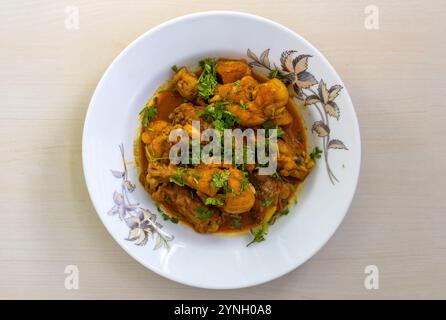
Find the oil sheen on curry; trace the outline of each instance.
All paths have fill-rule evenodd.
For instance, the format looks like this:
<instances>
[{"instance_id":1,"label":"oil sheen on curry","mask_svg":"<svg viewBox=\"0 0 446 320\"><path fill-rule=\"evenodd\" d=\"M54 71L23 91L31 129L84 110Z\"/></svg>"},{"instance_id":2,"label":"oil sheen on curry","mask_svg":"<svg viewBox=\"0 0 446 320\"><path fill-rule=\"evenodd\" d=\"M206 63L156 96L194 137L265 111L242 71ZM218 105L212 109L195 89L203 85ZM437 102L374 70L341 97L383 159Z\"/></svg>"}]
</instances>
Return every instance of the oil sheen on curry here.
<instances>
[{"instance_id":1,"label":"oil sheen on curry","mask_svg":"<svg viewBox=\"0 0 446 320\"><path fill-rule=\"evenodd\" d=\"M310 172L314 164L307 150L306 134L303 121L297 108L290 97L287 86L277 77L266 78L255 73L245 60L217 59L208 58L199 62L197 68L172 66L172 78L159 88L140 113L141 128L139 132L135 150L141 182L156 203L165 220L184 223L200 233L225 233L242 234L250 230L256 235L255 230L262 230L257 241L261 241L267 227L279 217L288 214L288 206L293 205L300 185ZM170 149L176 143L169 141L170 132L176 128L182 128L192 137L192 121L200 121L201 131L211 127L218 130L239 128L266 129L277 128L277 171L271 175L259 175L259 163L184 164L174 165L169 158Z\"/></svg>"}]
</instances>

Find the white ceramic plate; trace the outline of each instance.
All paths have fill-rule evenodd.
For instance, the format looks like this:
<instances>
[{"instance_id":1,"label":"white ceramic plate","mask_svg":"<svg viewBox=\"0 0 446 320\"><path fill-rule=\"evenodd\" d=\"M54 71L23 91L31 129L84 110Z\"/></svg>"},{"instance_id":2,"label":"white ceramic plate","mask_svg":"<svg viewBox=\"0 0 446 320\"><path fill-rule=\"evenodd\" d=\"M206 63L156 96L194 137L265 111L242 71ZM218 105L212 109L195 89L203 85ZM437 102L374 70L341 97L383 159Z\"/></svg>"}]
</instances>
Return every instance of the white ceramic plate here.
<instances>
[{"instance_id":1,"label":"white ceramic plate","mask_svg":"<svg viewBox=\"0 0 446 320\"><path fill-rule=\"evenodd\" d=\"M85 178L91 199L101 220L113 237L127 253L149 269L167 278L192 286L217 289L246 287L266 282L290 272L315 254L328 240L340 224L349 207L356 188L360 166L360 136L356 115L349 95L339 76L320 52L296 33L270 20L244 13L219 11L193 14L171 20L145 33L126 48L113 62L103 76L92 98L85 121L82 151ZM158 217L154 204L138 182L133 153L133 141L138 123L138 113L160 84L172 75L171 66L194 64L204 57L225 57L244 58L258 66L260 71L276 66L289 75L301 100L305 98L309 105L301 109L307 125L310 148L317 146L325 152L305 182L297 205L291 208L290 213L271 226L266 241L247 247L249 236L231 238L199 234L180 224L175 225ZM120 147L122 144L127 162L127 174L122 177L124 170ZM174 239L166 242L168 235L174 235ZM153 215L143 209L149 209Z\"/></svg>"}]
</instances>

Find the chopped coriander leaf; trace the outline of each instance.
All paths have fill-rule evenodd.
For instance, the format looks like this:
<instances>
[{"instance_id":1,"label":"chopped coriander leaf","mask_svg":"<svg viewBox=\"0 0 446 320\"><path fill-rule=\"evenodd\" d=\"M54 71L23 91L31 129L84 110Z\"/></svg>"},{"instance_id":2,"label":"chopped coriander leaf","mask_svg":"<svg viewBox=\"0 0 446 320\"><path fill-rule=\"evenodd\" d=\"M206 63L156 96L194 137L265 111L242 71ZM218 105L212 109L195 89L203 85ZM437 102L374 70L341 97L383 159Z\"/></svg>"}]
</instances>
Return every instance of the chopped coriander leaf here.
<instances>
[{"instance_id":1,"label":"chopped coriander leaf","mask_svg":"<svg viewBox=\"0 0 446 320\"><path fill-rule=\"evenodd\" d=\"M176 65L173 65L171 68L173 72L177 73L179 69L178 68Z\"/></svg>"},{"instance_id":2,"label":"chopped coriander leaf","mask_svg":"<svg viewBox=\"0 0 446 320\"><path fill-rule=\"evenodd\" d=\"M264 164L259 163L257 166L257 168L264 168L269 166L269 162L267 162Z\"/></svg>"},{"instance_id":3,"label":"chopped coriander leaf","mask_svg":"<svg viewBox=\"0 0 446 320\"><path fill-rule=\"evenodd\" d=\"M240 107L243 109L247 109L248 107L248 105L241 100L240 101Z\"/></svg>"},{"instance_id":4,"label":"chopped coriander leaf","mask_svg":"<svg viewBox=\"0 0 446 320\"><path fill-rule=\"evenodd\" d=\"M212 95L217 84L216 67L216 62L213 58L209 58L202 60L199 64L203 70L198 80L198 95L204 99L208 99Z\"/></svg>"},{"instance_id":5,"label":"chopped coriander leaf","mask_svg":"<svg viewBox=\"0 0 446 320\"><path fill-rule=\"evenodd\" d=\"M245 177L241 182L240 188L240 192L241 192L245 191L248 186L250 185L250 180L249 182L248 178Z\"/></svg>"},{"instance_id":6,"label":"chopped coriander leaf","mask_svg":"<svg viewBox=\"0 0 446 320\"><path fill-rule=\"evenodd\" d=\"M224 171L221 173L213 173L212 175L212 179L211 183L213 187L217 188L221 188L227 186L228 179L230 175L230 171Z\"/></svg>"},{"instance_id":7,"label":"chopped coriander leaf","mask_svg":"<svg viewBox=\"0 0 446 320\"><path fill-rule=\"evenodd\" d=\"M225 110L222 114L222 120L224 123L226 129L230 129L235 125L240 123L240 119L229 111Z\"/></svg>"},{"instance_id":8,"label":"chopped coriander leaf","mask_svg":"<svg viewBox=\"0 0 446 320\"><path fill-rule=\"evenodd\" d=\"M273 202L273 198L270 196L269 196L262 202L261 206L262 204L262 207L267 207L271 206Z\"/></svg>"},{"instance_id":9,"label":"chopped coriander leaf","mask_svg":"<svg viewBox=\"0 0 446 320\"><path fill-rule=\"evenodd\" d=\"M258 230L253 229L252 228L251 233L254 237L252 241L247 244L247 247L254 243L258 243L264 241L265 239L266 234L267 236L269 224L268 223L264 223Z\"/></svg>"},{"instance_id":10,"label":"chopped coriander leaf","mask_svg":"<svg viewBox=\"0 0 446 320\"><path fill-rule=\"evenodd\" d=\"M184 187L184 182L182 177L177 175L174 175L170 177L169 181L177 185L182 187L183 185Z\"/></svg>"},{"instance_id":11,"label":"chopped coriander leaf","mask_svg":"<svg viewBox=\"0 0 446 320\"><path fill-rule=\"evenodd\" d=\"M286 209L281 210L278 214L281 216L287 215L289 212L289 208L284 208Z\"/></svg>"},{"instance_id":12,"label":"chopped coriander leaf","mask_svg":"<svg viewBox=\"0 0 446 320\"><path fill-rule=\"evenodd\" d=\"M277 211L271 218L268 223L270 224L268 225L273 225L277 220L280 217L288 214L289 213L289 209L287 207L280 211Z\"/></svg>"},{"instance_id":13,"label":"chopped coriander leaf","mask_svg":"<svg viewBox=\"0 0 446 320\"><path fill-rule=\"evenodd\" d=\"M273 124L271 119L267 119L262 125L262 127L261 125L262 129L268 129L272 128Z\"/></svg>"},{"instance_id":14,"label":"chopped coriander leaf","mask_svg":"<svg viewBox=\"0 0 446 320\"><path fill-rule=\"evenodd\" d=\"M177 224L178 224L179 220L173 217L171 217L170 220L172 223Z\"/></svg>"},{"instance_id":15,"label":"chopped coriander leaf","mask_svg":"<svg viewBox=\"0 0 446 320\"><path fill-rule=\"evenodd\" d=\"M231 221L231 227L235 229L240 229L241 227L241 217L237 216L238 217L233 217Z\"/></svg>"},{"instance_id":16,"label":"chopped coriander leaf","mask_svg":"<svg viewBox=\"0 0 446 320\"><path fill-rule=\"evenodd\" d=\"M277 180L281 180L282 178L278 172L274 172L272 176L273 178Z\"/></svg>"},{"instance_id":17,"label":"chopped coriander leaf","mask_svg":"<svg viewBox=\"0 0 446 320\"><path fill-rule=\"evenodd\" d=\"M224 202L219 198L215 197L208 197L205 201L205 205L224 206Z\"/></svg>"},{"instance_id":18,"label":"chopped coriander leaf","mask_svg":"<svg viewBox=\"0 0 446 320\"><path fill-rule=\"evenodd\" d=\"M323 152L323 151L316 146L311 153L310 156L313 161L317 161L315 160L320 159Z\"/></svg>"},{"instance_id":19,"label":"chopped coriander leaf","mask_svg":"<svg viewBox=\"0 0 446 320\"><path fill-rule=\"evenodd\" d=\"M268 77L269 79L278 78L279 74L279 70L276 66L274 69L270 70L269 75L268 73Z\"/></svg>"},{"instance_id":20,"label":"chopped coriander leaf","mask_svg":"<svg viewBox=\"0 0 446 320\"><path fill-rule=\"evenodd\" d=\"M156 207L158 212L161 213L163 213L163 209L162 211L161 207L159 203L156 203Z\"/></svg>"},{"instance_id":21,"label":"chopped coriander leaf","mask_svg":"<svg viewBox=\"0 0 446 320\"><path fill-rule=\"evenodd\" d=\"M185 170L184 168L180 167L176 170L176 174L172 175L169 180L170 182L174 183L179 186L184 186L183 174Z\"/></svg>"},{"instance_id":22,"label":"chopped coriander leaf","mask_svg":"<svg viewBox=\"0 0 446 320\"><path fill-rule=\"evenodd\" d=\"M236 168L240 170L244 170L245 166L244 164L237 164L233 163L233 164Z\"/></svg>"},{"instance_id":23,"label":"chopped coriander leaf","mask_svg":"<svg viewBox=\"0 0 446 320\"><path fill-rule=\"evenodd\" d=\"M178 222L178 219L175 218L168 215L164 213L162 213L163 220L166 221L170 221L175 224L179 223Z\"/></svg>"},{"instance_id":24,"label":"chopped coriander leaf","mask_svg":"<svg viewBox=\"0 0 446 320\"><path fill-rule=\"evenodd\" d=\"M240 119L226 109L224 106L231 103L231 101L225 100L220 100L205 107L205 109L200 113L200 117L204 118L207 121L211 122L216 130L222 131L225 129L229 129L233 128L236 124L240 123Z\"/></svg>"},{"instance_id":25,"label":"chopped coriander leaf","mask_svg":"<svg viewBox=\"0 0 446 320\"><path fill-rule=\"evenodd\" d=\"M226 127L224 121L223 121L219 119L218 119L214 121L213 120L213 125L215 129L221 132L223 132Z\"/></svg>"},{"instance_id":26,"label":"chopped coriander leaf","mask_svg":"<svg viewBox=\"0 0 446 320\"><path fill-rule=\"evenodd\" d=\"M214 213L210 210L206 208L202 207L199 208L195 211L199 214L196 217L201 220L207 220L211 218L213 214Z\"/></svg>"},{"instance_id":27,"label":"chopped coriander leaf","mask_svg":"<svg viewBox=\"0 0 446 320\"><path fill-rule=\"evenodd\" d=\"M284 133L283 129L279 126L276 127L277 131L277 137L279 138L283 136L284 134Z\"/></svg>"},{"instance_id":28,"label":"chopped coriander leaf","mask_svg":"<svg viewBox=\"0 0 446 320\"><path fill-rule=\"evenodd\" d=\"M213 105L214 105L218 108L232 103L232 101L228 99L221 99L223 100L219 100L213 103Z\"/></svg>"},{"instance_id":29,"label":"chopped coriander leaf","mask_svg":"<svg viewBox=\"0 0 446 320\"><path fill-rule=\"evenodd\" d=\"M234 82L234 86L237 87L241 86L240 85L240 80L238 80Z\"/></svg>"},{"instance_id":30,"label":"chopped coriander leaf","mask_svg":"<svg viewBox=\"0 0 446 320\"><path fill-rule=\"evenodd\" d=\"M147 106L145 107L141 110L140 115L142 115L142 123L144 127L147 127L148 123L154 118L156 117L157 113L157 109L155 105L149 107Z\"/></svg>"}]
</instances>

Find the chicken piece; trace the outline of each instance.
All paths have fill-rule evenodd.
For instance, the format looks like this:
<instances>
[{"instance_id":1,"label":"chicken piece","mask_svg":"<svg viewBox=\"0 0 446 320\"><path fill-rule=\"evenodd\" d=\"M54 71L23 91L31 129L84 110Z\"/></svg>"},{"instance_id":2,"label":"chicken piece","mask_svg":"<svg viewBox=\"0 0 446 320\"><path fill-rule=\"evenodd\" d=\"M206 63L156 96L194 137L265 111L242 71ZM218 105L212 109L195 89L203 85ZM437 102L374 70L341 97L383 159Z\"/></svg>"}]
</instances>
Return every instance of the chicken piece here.
<instances>
[{"instance_id":1,"label":"chicken piece","mask_svg":"<svg viewBox=\"0 0 446 320\"><path fill-rule=\"evenodd\" d=\"M183 103L174 109L172 113L169 115L169 119L171 119L173 124L180 124L184 125L186 123L190 123L194 120L198 120L199 118L199 112L204 108L200 107L194 107L192 103Z\"/></svg>"},{"instance_id":2,"label":"chicken piece","mask_svg":"<svg viewBox=\"0 0 446 320\"><path fill-rule=\"evenodd\" d=\"M273 124L279 126L283 126L291 124L293 121L292 115L290 113L285 107L282 111L278 113L280 114L276 114L272 119Z\"/></svg>"},{"instance_id":3,"label":"chicken piece","mask_svg":"<svg viewBox=\"0 0 446 320\"><path fill-rule=\"evenodd\" d=\"M146 180L147 184L146 185L146 189L151 193L155 192L155 191L159 185L165 183L169 182L170 177L175 174L176 170L176 166L171 164L165 164L158 161L148 162Z\"/></svg>"},{"instance_id":4,"label":"chicken piece","mask_svg":"<svg viewBox=\"0 0 446 320\"><path fill-rule=\"evenodd\" d=\"M149 183L149 178L153 178L161 180L161 182L169 182L171 177L176 176L188 186L210 197L213 197L217 194L218 190L212 183L213 175L223 172L222 170L213 167L209 167L206 165L201 165L194 168L179 168L172 164L164 164L157 162L149 163L148 168L147 180Z\"/></svg>"},{"instance_id":5,"label":"chicken piece","mask_svg":"<svg viewBox=\"0 0 446 320\"><path fill-rule=\"evenodd\" d=\"M146 144L150 144L156 136L162 135L169 134L170 130L170 126L169 125L166 121L160 120L156 120L149 123L148 127L144 128L144 130L141 135L141 140Z\"/></svg>"},{"instance_id":6,"label":"chicken piece","mask_svg":"<svg viewBox=\"0 0 446 320\"><path fill-rule=\"evenodd\" d=\"M151 122L148 127L145 128L141 135L141 139L144 144L146 144L145 148L146 150L146 155L149 161L153 158L167 158L169 155L169 151L172 145L168 138L172 127L166 122L162 120L157 120Z\"/></svg>"},{"instance_id":7,"label":"chicken piece","mask_svg":"<svg viewBox=\"0 0 446 320\"><path fill-rule=\"evenodd\" d=\"M200 117L200 113L204 110L204 106L195 106L190 103L184 103L179 106L169 115L169 119L171 119L173 125L182 125L183 127L189 134L191 136L192 129L191 125L193 121L200 121L200 130L203 131L207 129L212 127L212 125Z\"/></svg>"},{"instance_id":8,"label":"chicken piece","mask_svg":"<svg viewBox=\"0 0 446 320\"><path fill-rule=\"evenodd\" d=\"M246 99L242 99L236 100L240 97L234 97L232 92L225 92L225 86L231 86L234 84L224 85L217 89L217 95L218 99L228 99L236 102L240 100L243 106L236 103L226 106L227 110L237 116L240 120L240 125L248 127L261 125L268 119L273 119L276 125L289 125L293 120L291 115L286 109L289 97L288 90L284 84L278 79L273 79L257 86L252 94L254 101L245 103Z\"/></svg>"},{"instance_id":9,"label":"chicken piece","mask_svg":"<svg viewBox=\"0 0 446 320\"><path fill-rule=\"evenodd\" d=\"M290 176L298 179L301 181L303 181L309 173L311 168L314 166L314 161L310 157L310 156L298 149L289 147L283 140L279 139L277 142L279 151L279 155L277 163L278 170L281 176Z\"/></svg>"},{"instance_id":10,"label":"chicken piece","mask_svg":"<svg viewBox=\"0 0 446 320\"><path fill-rule=\"evenodd\" d=\"M244 101L242 102L246 103L253 99L253 93L258 84L257 80L250 76L244 76L239 83L229 83L221 85L217 85L215 92L215 96L211 99L211 103L212 102L223 99L230 100L236 102Z\"/></svg>"},{"instance_id":11,"label":"chicken piece","mask_svg":"<svg viewBox=\"0 0 446 320\"><path fill-rule=\"evenodd\" d=\"M222 171L216 168L210 168L206 166L199 166L195 168L191 168L186 170L183 175L185 184L194 189L208 196L213 197L217 194L218 190L212 183L213 175Z\"/></svg>"},{"instance_id":12,"label":"chicken piece","mask_svg":"<svg viewBox=\"0 0 446 320\"><path fill-rule=\"evenodd\" d=\"M243 172L237 169L229 169L230 174L228 180L228 187L231 192L227 192L225 196L225 201L224 205L222 209L226 212L232 214L239 214L250 211L253 206L255 202L255 196L254 189L249 181L245 176Z\"/></svg>"},{"instance_id":13,"label":"chicken piece","mask_svg":"<svg viewBox=\"0 0 446 320\"><path fill-rule=\"evenodd\" d=\"M247 127L256 126L260 125L265 122L267 118L261 109L257 107L253 102L249 102L246 109L237 104L231 104L225 107L227 110L238 117L241 125Z\"/></svg>"},{"instance_id":14,"label":"chicken piece","mask_svg":"<svg viewBox=\"0 0 446 320\"><path fill-rule=\"evenodd\" d=\"M243 77L251 74L251 70L246 61L242 60L224 60L222 59L217 62L216 70L221 79L224 84L234 82L241 79Z\"/></svg>"},{"instance_id":15,"label":"chicken piece","mask_svg":"<svg viewBox=\"0 0 446 320\"><path fill-rule=\"evenodd\" d=\"M263 175L254 175L252 180L256 190L257 190L256 199L255 203L251 211L253 218L259 223L264 222L268 222L281 206L282 205L280 200L284 199L288 199L294 187L285 181L276 179L271 176Z\"/></svg>"},{"instance_id":16,"label":"chicken piece","mask_svg":"<svg viewBox=\"0 0 446 320\"><path fill-rule=\"evenodd\" d=\"M273 105L277 108L285 106L288 102L289 98L289 93L287 87L278 79L274 78L259 85L254 92L254 102L259 108L264 108L270 105Z\"/></svg>"},{"instance_id":17,"label":"chicken piece","mask_svg":"<svg viewBox=\"0 0 446 320\"><path fill-rule=\"evenodd\" d=\"M184 66L176 73L172 80L175 85L175 87L181 96L189 100L193 100L197 94L198 88L198 80L196 75L192 73L188 72L188 71Z\"/></svg>"},{"instance_id":18,"label":"chicken piece","mask_svg":"<svg viewBox=\"0 0 446 320\"><path fill-rule=\"evenodd\" d=\"M199 198L195 196L185 188L182 188L175 185L162 185L156 192L152 194L153 199L158 202L167 204L169 208L171 208L175 214L188 222L197 232L204 233L212 233L217 231L223 222L223 218L215 208L204 206ZM200 216L200 212L203 212L210 213L206 216Z\"/></svg>"},{"instance_id":19,"label":"chicken piece","mask_svg":"<svg viewBox=\"0 0 446 320\"><path fill-rule=\"evenodd\" d=\"M187 169L182 172L183 181L186 185L196 190L205 196L210 197L215 197L221 188L224 192L224 202L223 211L230 213L236 214L249 211L255 202L254 190L242 171L234 168L227 170L223 170L205 165L194 168ZM222 185L226 185L227 187L220 186L216 187L214 181L216 177L221 179ZM225 175L227 178L227 183L225 180Z\"/></svg>"},{"instance_id":20,"label":"chicken piece","mask_svg":"<svg viewBox=\"0 0 446 320\"><path fill-rule=\"evenodd\" d=\"M162 182L168 182L170 177L174 175L176 173L177 169L176 165L170 164L166 164L159 162L149 162L148 164L147 173L147 177L148 176L159 179Z\"/></svg>"}]
</instances>

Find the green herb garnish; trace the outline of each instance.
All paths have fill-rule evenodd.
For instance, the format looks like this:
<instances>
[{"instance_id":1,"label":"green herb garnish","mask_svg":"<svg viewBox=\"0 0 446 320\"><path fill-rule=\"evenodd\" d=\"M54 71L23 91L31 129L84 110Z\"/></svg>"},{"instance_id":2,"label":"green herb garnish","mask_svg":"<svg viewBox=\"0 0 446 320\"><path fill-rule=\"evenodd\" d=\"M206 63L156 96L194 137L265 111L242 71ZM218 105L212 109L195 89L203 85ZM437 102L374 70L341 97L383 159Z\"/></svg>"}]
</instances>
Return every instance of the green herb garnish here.
<instances>
[{"instance_id":1,"label":"green herb garnish","mask_svg":"<svg viewBox=\"0 0 446 320\"><path fill-rule=\"evenodd\" d=\"M173 65L171 68L172 71L176 73L177 73L179 69L178 68L176 65Z\"/></svg>"},{"instance_id":2,"label":"green herb garnish","mask_svg":"<svg viewBox=\"0 0 446 320\"><path fill-rule=\"evenodd\" d=\"M161 207L160 204L157 203L156 206L158 212L161 213L162 217L164 221L168 221L168 220L175 224L177 224L179 220L173 217L172 217L164 212Z\"/></svg>"},{"instance_id":3,"label":"green herb garnish","mask_svg":"<svg viewBox=\"0 0 446 320\"><path fill-rule=\"evenodd\" d=\"M212 217L213 213L212 211L206 208L202 207L199 208L195 211L199 214L196 217L201 220L208 220Z\"/></svg>"},{"instance_id":4,"label":"green herb garnish","mask_svg":"<svg viewBox=\"0 0 446 320\"><path fill-rule=\"evenodd\" d=\"M169 181L176 184L177 185L181 187L183 187L185 184L183 178L183 174L185 170L185 168L179 167L176 171L176 173L169 178Z\"/></svg>"},{"instance_id":5,"label":"green herb garnish","mask_svg":"<svg viewBox=\"0 0 446 320\"><path fill-rule=\"evenodd\" d=\"M269 75L268 73L268 77L269 79L278 78L279 74L279 70L276 66L274 69L270 70Z\"/></svg>"},{"instance_id":6,"label":"green herb garnish","mask_svg":"<svg viewBox=\"0 0 446 320\"><path fill-rule=\"evenodd\" d=\"M286 209L281 210L278 214L281 216L287 215L289 212L289 208L284 208Z\"/></svg>"},{"instance_id":7,"label":"green herb garnish","mask_svg":"<svg viewBox=\"0 0 446 320\"><path fill-rule=\"evenodd\" d=\"M231 227L235 229L240 229L241 225L241 217L237 216L238 217L233 217L231 221Z\"/></svg>"},{"instance_id":8,"label":"green herb garnish","mask_svg":"<svg viewBox=\"0 0 446 320\"><path fill-rule=\"evenodd\" d=\"M290 212L289 211L288 207L284 209L275 213L269 221L269 225L273 225L279 217L286 215Z\"/></svg>"},{"instance_id":9,"label":"green herb garnish","mask_svg":"<svg viewBox=\"0 0 446 320\"><path fill-rule=\"evenodd\" d=\"M274 172L272 175L273 178L277 180L282 180L282 178L278 172Z\"/></svg>"},{"instance_id":10,"label":"green herb garnish","mask_svg":"<svg viewBox=\"0 0 446 320\"><path fill-rule=\"evenodd\" d=\"M276 127L277 131L277 137L279 138L283 136L284 134L284 133L283 129L279 126Z\"/></svg>"},{"instance_id":11,"label":"green herb garnish","mask_svg":"<svg viewBox=\"0 0 446 320\"><path fill-rule=\"evenodd\" d=\"M240 192L241 192L245 191L248 186L250 185L250 180L249 182L248 178L245 177L241 182L240 188Z\"/></svg>"},{"instance_id":12,"label":"green herb garnish","mask_svg":"<svg viewBox=\"0 0 446 320\"><path fill-rule=\"evenodd\" d=\"M166 221L170 221L175 224L177 224L179 222L178 219L175 218L170 216L165 213L162 213L163 220Z\"/></svg>"},{"instance_id":13,"label":"green herb garnish","mask_svg":"<svg viewBox=\"0 0 446 320\"><path fill-rule=\"evenodd\" d=\"M207 121L212 123L215 129L221 131L221 132L225 129L229 129L233 128L236 124L240 123L240 119L225 108L226 105L231 103L231 101L225 100L220 100L205 107L205 109L200 113L200 117L204 118Z\"/></svg>"},{"instance_id":14,"label":"green herb garnish","mask_svg":"<svg viewBox=\"0 0 446 320\"><path fill-rule=\"evenodd\" d=\"M233 87L235 95L236 93L237 95L240 91L240 80L238 80L233 83L234 87Z\"/></svg>"},{"instance_id":15,"label":"green herb garnish","mask_svg":"<svg viewBox=\"0 0 446 320\"><path fill-rule=\"evenodd\" d=\"M262 207L267 207L271 206L271 205L273 202L273 198L270 196L269 196L262 202L261 206L262 204Z\"/></svg>"},{"instance_id":16,"label":"green herb garnish","mask_svg":"<svg viewBox=\"0 0 446 320\"><path fill-rule=\"evenodd\" d=\"M276 125L274 126L272 121L271 119L267 119L262 125L261 127L266 130L269 129L276 129L277 131L277 137L279 138L283 136L284 135L284 131L280 126ZM267 132L267 137L269 137L269 132Z\"/></svg>"},{"instance_id":17,"label":"green herb garnish","mask_svg":"<svg viewBox=\"0 0 446 320\"><path fill-rule=\"evenodd\" d=\"M265 239L266 234L267 236L269 224L268 223L264 223L258 230L253 229L252 228L251 233L254 237L252 241L247 244L247 247L254 243L258 243L264 241Z\"/></svg>"},{"instance_id":18,"label":"green herb garnish","mask_svg":"<svg viewBox=\"0 0 446 320\"><path fill-rule=\"evenodd\" d=\"M224 202L219 198L215 197L208 197L205 201L205 205L224 206Z\"/></svg>"},{"instance_id":19,"label":"green herb garnish","mask_svg":"<svg viewBox=\"0 0 446 320\"><path fill-rule=\"evenodd\" d=\"M141 110L140 115L142 115L142 123L144 127L147 127L148 123L154 118L156 117L157 113L157 109L155 105L149 107L147 106L145 107Z\"/></svg>"},{"instance_id":20,"label":"green herb garnish","mask_svg":"<svg viewBox=\"0 0 446 320\"><path fill-rule=\"evenodd\" d=\"M268 129L272 128L273 124L271 119L267 119L261 126L262 129Z\"/></svg>"},{"instance_id":21,"label":"green herb garnish","mask_svg":"<svg viewBox=\"0 0 446 320\"><path fill-rule=\"evenodd\" d=\"M218 188L226 187L228 182L228 179L230 175L230 171L224 171L221 173L213 173L212 175L212 179L211 183L213 187Z\"/></svg>"},{"instance_id":22,"label":"green herb garnish","mask_svg":"<svg viewBox=\"0 0 446 320\"><path fill-rule=\"evenodd\" d=\"M239 103L241 108L246 110L248 107L248 105L241 100L240 101Z\"/></svg>"},{"instance_id":23,"label":"green herb garnish","mask_svg":"<svg viewBox=\"0 0 446 320\"><path fill-rule=\"evenodd\" d=\"M216 63L215 59L208 58L199 62L200 66L203 70L198 80L198 95L203 98L208 99L212 95L217 84L216 67Z\"/></svg>"},{"instance_id":24,"label":"green herb garnish","mask_svg":"<svg viewBox=\"0 0 446 320\"><path fill-rule=\"evenodd\" d=\"M323 151L316 146L313 150L310 155L310 157L313 161L317 161L315 160L320 159L323 152Z\"/></svg>"},{"instance_id":25,"label":"green herb garnish","mask_svg":"<svg viewBox=\"0 0 446 320\"><path fill-rule=\"evenodd\" d=\"M181 187L185 186L184 185L184 182L182 177L177 175L174 175L170 177L169 181L176 184L177 185Z\"/></svg>"}]
</instances>

